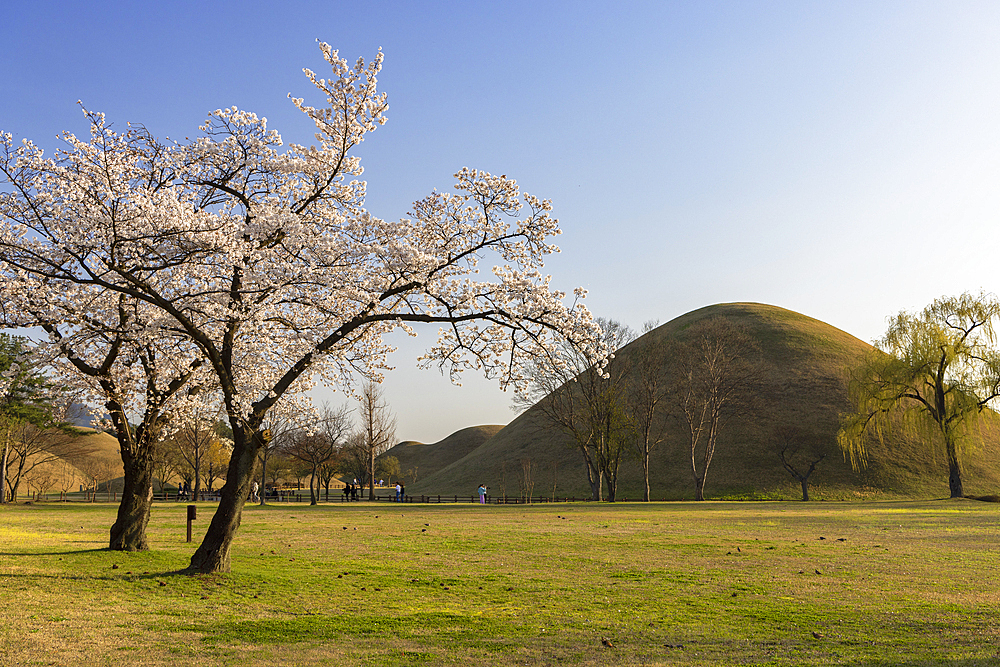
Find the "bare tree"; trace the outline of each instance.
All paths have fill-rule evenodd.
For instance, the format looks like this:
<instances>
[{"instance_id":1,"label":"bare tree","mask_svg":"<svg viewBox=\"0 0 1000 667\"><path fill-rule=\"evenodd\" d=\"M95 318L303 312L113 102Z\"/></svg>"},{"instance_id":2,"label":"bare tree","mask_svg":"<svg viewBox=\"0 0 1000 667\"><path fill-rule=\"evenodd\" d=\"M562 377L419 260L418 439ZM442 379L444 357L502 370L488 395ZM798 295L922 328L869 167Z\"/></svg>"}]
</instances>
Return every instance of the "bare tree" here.
<instances>
[{"instance_id":1,"label":"bare tree","mask_svg":"<svg viewBox=\"0 0 1000 667\"><path fill-rule=\"evenodd\" d=\"M266 504L266 494L264 490L267 485L273 455L282 451L291 445L292 439L299 428L298 422L287 415L276 411L270 414L264 425L258 459L260 468L260 485L259 504L262 506ZM279 480L283 475L285 470L280 470L278 476ZM278 484L275 479L274 484Z\"/></svg>"},{"instance_id":2,"label":"bare tree","mask_svg":"<svg viewBox=\"0 0 1000 667\"><path fill-rule=\"evenodd\" d=\"M0 435L4 440L7 454L4 474L7 481L7 501L16 499L21 482L32 476L41 468L59 461L64 458L76 460L92 453L93 448L84 436L54 428L44 429L26 421L15 420L0 427Z\"/></svg>"},{"instance_id":3,"label":"bare tree","mask_svg":"<svg viewBox=\"0 0 1000 667\"><path fill-rule=\"evenodd\" d=\"M98 481L98 488L103 481L108 502L113 501L113 492L115 492L113 483L119 472L119 468L116 464L109 461L101 461L97 467Z\"/></svg>"},{"instance_id":4,"label":"bare tree","mask_svg":"<svg viewBox=\"0 0 1000 667\"><path fill-rule=\"evenodd\" d=\"M535 462L529 457L521 459L522 476L519 481L521 486L522 496L525 503L530 503L534 486L534 478Z\"/></svg>"},{"instance_id":5,"label":"bare tree","mask_svg":"<svg viewBox=\"0 0 1000 667\"><path fill-rule=\"evenodd\" d=\"M212 448L220 443L220 436L217 429L220 413L217 408L205 410L199 414L193 413L191 417L184 422L184 426L175 433L171 439L171 443L193 480L193 499L200 499L202 487L202 478L206 471Z\"/></svg>"},{"instance_id":6,"label":"bare tree","mask_svg":"<svg viewBox=\"0 0 1000 667\"><path fill-rule=\"evenodd\" d=\"M271 455L269 465L267 469L267 479L270 480L272 486L277 489L281 482L290 478L293 471L293 463L291 459L282 452L278 451Z\"/></svg>"},{"instance_id":7,"label":"bare tree","mask_svg":"<svg viewBox=\"0 0 1000 667\"><path fill-rule=\"evenodd\" d=\"M345 406L335 410L328 405L324 407L321 419L312 432L301 430L292 437L286 451L289 456L301 462L309 471L310 504L315 505L319 502L320 480L320 468L335 458L350 430L350 410Z\"/></svg>"},{"instance_id":8,"label":"bare tree","mask_svg":"<svg viewBox=\"0 0 1000 667\"><path fill-rule=\"evenodd\" d=\"M179 460L179 456L174 449L161 441L154 447L150 447L151 451L150 476L152 481L153 479L158 480L159 491L162 495L166 483L179 474L180 465Z\"/></svg>"},{"instance_id":9,"label":"bare tree","mask_svg":"<svg viewBox=\"0 0 1000 667\"><path fill-rule=\"evenodd\" d=\"M367 453L363 432L355 431L348 436L345 443L341 450L341 455L339 472L353 479L355 483L364 484L367 480Z\"/></svg>"},{"instance_id":10,"label":"bare tree","mask_svg":"<svg viewBox=\"0 0 1000 667\"><path fill-rule=\"evenodd\" d=\"M210 443L208 450L203 459L205 484L209 493L213 493L214 489L214 482L224 480L228 468L228 464L231 453L231 443L225 439L219 438Z\"/></svg>"},{"instance_id":11,"label":"bare tree","mask_svg":"<svg viewBox=\"0 0 1000 667\"><path fill-rule=\"evenodd\" d=\"M809 501L808 481L818 465L827 455L822 446L820 439L815 435L799 427L786 425L778 427L775 431L775 442L783 467L800 483L803 501Z\"/></svg>"},{"instance_id":12,"label":"bare tree","mask_svg":"<svg viewBox=\"0 0 1000 667\"><path fill-rule=\"evenodd\" d=\"M75 466L63 459L58 464L59 474L57 478L59 483L59 489L64 496L72 490L78 483L79 477L79 473Z\"/></svg>"},{"instance_id":13,"label":"bare tree","mask_svg":"<svg viewBox=\"0 0 1000 667\"><path fill-rule=\"evenodd\" d=\"M396 419L390 412L381 387L375 383L369 382L364 385L359 401L360 405L359 413L360 425L359 433L361 437L359 443L364 454L365 468L369 490L369 500L374 500L375 464L377 457L392 447L395 443Z\"/></svg>"},{"instance_id":14,"label":"bare tree","mask_svg":"<svg viewBox=\"0 0 1000 667\"><path fill-rule=\"evenodd\" d=\"M47 492L51 490L57 483L57 472L54 466L54 461L45 465L33 467L30 473L26 474L24 479L29 491L33 488L36 491L35 500L42 500Z\"/></svg>"},{"instance_id":15,"label":"bare tree","mask_svg":"<svg viewBox=\"0 0 1000 667\"><path fill-rule=\"evenodd\" d=\"M755 341L744 328L722 317L715 317L695 324L688 330L686 339L677 349L673 395L687 429L689 438L691 468L695 483L696 500L704 500L705 480L714 455L719 434L737 417L750 414L760 377L759 349Z\"/></svg>"},{"instance_id":16,"label":"bare tree","mask_svg":"<svg viewBox=\"0 0 1000 667\"><path fill-rule=\"evenodd\" d=\"M630 352L632 370L627 395L628 416L633 426L634 435L633 444L643 470L643 500L648 502L650 498L650 454L666 438L668 414L664 408L669 401L669 383L667 373L670 360L669 344L650 335L657 326L656 322L650 321L645 324L643 330L644 336L634 343Z\"/></svg>"},{"instance_id":17,"label":"bare tree","mask_svg":"<svg viewBox=\"0 0 1000 667\"><path fill-rule=\"evenodd\" d=\"M515 407L531 408L544 427L557 427L572 437L574 445L580 452L585 462L592 500L603 499L603 484L607 484L607 500L614 501L617 489L618 468L631 434L631 426L625 412L625 400L629 371L627 360L619 357L604 367L603 354L598 348L579 347L567 341L557 351L558 359L543 361L533 366L530 389L515 399ZM616 351L635 340L635 333L628 327L616 321L598 318L597 322L601 328L601 349Z\"/></svg>"},{"instance_id":18,"label":"bare tree","mask_svg":"<svg viewBox=\"0 0 1000 667\"><path fill-rule=\"evenodd\" d=\"M343 446L336 450L334 457L323 463L320 467L318 472L320 480L323 484L325 501L329 502L330 490L332 484L337 475L341 471L343 456Z\"/></svg>"}]
</instances>

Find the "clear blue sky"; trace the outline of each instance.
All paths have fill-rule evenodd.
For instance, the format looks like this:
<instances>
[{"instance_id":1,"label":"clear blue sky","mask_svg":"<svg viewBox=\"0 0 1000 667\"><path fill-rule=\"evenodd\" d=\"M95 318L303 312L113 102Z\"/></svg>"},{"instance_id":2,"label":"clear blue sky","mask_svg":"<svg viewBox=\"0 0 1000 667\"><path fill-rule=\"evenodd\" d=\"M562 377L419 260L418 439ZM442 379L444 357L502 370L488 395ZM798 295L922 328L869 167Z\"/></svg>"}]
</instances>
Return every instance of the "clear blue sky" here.
<instances>
[{"instance_id":1,"label":"clear blue sky","mask_svg":"<svg viewBox=\"0 0 1000 667\"><path fill-rule=\"evenodd\" d=\"M757 301L801 311L869 341L881 335L886 316L968 290L996 291L1000 240L1000 4L993 2L365 2L38 2L7 2L2 16L0 128L53 149L59 131L87 132L76 100L120 123L141 122L162 138L190 136L211 109L235 105L264 115L287 141L310 142L311 129L285 96L313 94L300 69L325 67L314 40L324 39L350 60L384 50L386 59L379 86L389 94L389 120L362 147L372 213L396 219L433 188L446 189L464 165L516 177L525 190L552 200L563 227L562 253L546 266L559 288L588 287L591 310L636 326L718 302ZM436 332L427 329L415 343L404 339L385 389L399 420L399 438L433 442L464 426L510 421L510 396L473 377L458 389L435 371L416 371L413 360Z\"/></svg>"}]
</instances>

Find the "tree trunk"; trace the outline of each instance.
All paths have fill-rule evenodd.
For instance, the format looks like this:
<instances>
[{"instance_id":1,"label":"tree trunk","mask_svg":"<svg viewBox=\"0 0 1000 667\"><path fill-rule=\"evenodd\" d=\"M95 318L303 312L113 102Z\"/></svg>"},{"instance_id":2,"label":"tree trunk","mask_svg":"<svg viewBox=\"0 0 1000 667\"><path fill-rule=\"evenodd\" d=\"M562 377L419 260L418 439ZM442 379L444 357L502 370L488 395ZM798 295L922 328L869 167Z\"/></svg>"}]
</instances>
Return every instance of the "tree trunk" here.
<instances>
[{"instance_id":1,"label":"tree trunk","mask_svg":"<svg viewBox=\"0 0 1000 667\"><path fill-rule=\"evenodd\" d=\"M601 499L603 481L602 476L595 466L592 458L586 447L581 446L580 450L584 458L588 479L588 483L591 489L591 500L598 501Z\"/></svg>"},{"instance_id":2,"label":"tree trunk","mask_svg":"<svg viewBox=\"0 0 1000 667\"><path fill-rule=\"evenodd\" d=\"M950 431L945 431L946 449L947 457L949 465L949 483L951 498L959 498L964 497L964 490L962 478L962 472L957 447L954 436Z\"/></svg>"},{"instance_id":3,"label":"tree trunk","mask_svg":"<svg viewBox=\"0 0 1000 667\"><path fill-rule=\"evenodd\" d=\"M370 450L369 475L369 501L373 501L375 493L374 490L375 464L375 450L373 445Z\"/></svg>"},{"instance_id":4,"label":"tree trunk","mask_svg":"<svg viewBox=\"0 0 1000 667\"><path fill-rule=\"evenodd\" d=\"M696 475L696 494L695 501L705 501L704 492L705 477Z\"/></svg>"},{"instance_id":5,"label":"tree trunk","mask_svg":"<svg viewBox=\"0 0 1000 667\"><path fill-rule=\"evenodd\" d=\"M644 480L644 489L643 502L650 502L649 470L649 452L647 448L642 460Z\"/></svg>"},{"instance_id":6,"label":"tree trunk","mask_svg":"<svg viewBox=\"0 0 1000 667\"><path fill-rule=\"evenodd\" d=\"M196 501L200 500L201 488L200 465L200 454L196 453L195 457L194 474L194 483L191 500Z\"/></svg>"},{"instance_id":7,"label":"tree trunk","mask_svg":"<svg viewBox=\"0 0 1000 667\"><path fill-rule=\"evenodd\" d=\"M319 485L315 467L311 472L309 487L310 493L310 505L313 506L318 504L319 496Z\"/></svg>"},{"instance_id":8,"label":"tree trunk","mask_svg":"<svg viewBox=\"0 0 1000 667\"><path fill-rule=\"evenodd\" d=\"M7 504L7 480L6 478L9 448L9 431L8 431L4 441L3 451L0 463L0 504Z\"/></svg>"},{"instance_id":9,"label":"tree trunk","mask_svg":"<svg viewBox=\"0 0 1000 667\"><path fill-rule=\"evenodd\" d=\"M801 477L800 481L802 493L802 501L809 501L808 486L807 477Z\"/></svg>"},{"instance_id":10,"label":"tree trunk","mask_svg":"<svg viewBox=\"0 0 1000 667\"><path fill-rule=\"evenodd\" d=\"M124 469L124 485L116 520L110 530L109 549L120 551L144 551L150 549L146 533L152 502L152 457L140 454L134 457L122 450Z\"/></svg>"},{"instance_id":11,"label":"tree trunk","mask_svg":"<svg viewBox=\"0 0 1000 667\"><path fill-rule=\"evenodd\" d=\"M237 435L238 431L234 429L234 440L244 439L246 444L236 442L228 469L227 480L221 491L220 503L202 542L192 557L186 573L202 573L229 572L231 567L230 548L240 525L242 509L248 497L256 458L263 442L259 433Z\"/></svg>"},{"instance_id":12,"label":"tree trunk","mask_svg":"<svg viewBox=\"0 0 1000 667\"><path fill-rule=\"evenodd\" d=\"M266 503L266 482L267 462L269 457L269 453L266 444L265 447L261 454L262 464L261 473L261 477L259 485L259 489L260 493L259 498L259 505L264 506Z\"/></svg>"}]
</instances>

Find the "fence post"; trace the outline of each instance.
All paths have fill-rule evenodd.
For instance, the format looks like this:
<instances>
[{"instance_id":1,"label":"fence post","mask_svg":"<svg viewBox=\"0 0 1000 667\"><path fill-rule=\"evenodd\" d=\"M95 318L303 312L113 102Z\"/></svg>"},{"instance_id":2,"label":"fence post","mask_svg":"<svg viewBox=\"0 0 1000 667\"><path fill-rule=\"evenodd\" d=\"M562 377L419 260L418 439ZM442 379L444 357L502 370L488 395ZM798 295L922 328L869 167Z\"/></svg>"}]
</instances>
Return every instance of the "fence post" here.
<instances>
[{"instance_id":1,"label":"fence post","mask_svg":"<svg viewBox=\"0 0 1000 667\"><path fill-rule=\"evenodd\" d=\"M196 520L197 506L195 505L187 505L187 538L186 540L189 544L192 540L192 522Z\"/></svg>"}]
</instances>

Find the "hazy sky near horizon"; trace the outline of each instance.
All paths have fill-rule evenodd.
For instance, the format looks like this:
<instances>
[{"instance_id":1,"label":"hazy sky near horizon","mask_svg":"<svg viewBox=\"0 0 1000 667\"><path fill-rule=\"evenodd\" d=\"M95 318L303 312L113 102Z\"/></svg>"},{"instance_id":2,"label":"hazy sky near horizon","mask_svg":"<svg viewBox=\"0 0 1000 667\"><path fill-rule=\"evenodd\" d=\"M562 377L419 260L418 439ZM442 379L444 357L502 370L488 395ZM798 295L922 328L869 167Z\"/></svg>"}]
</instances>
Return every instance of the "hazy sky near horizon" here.
<instances>
[{"instance_id":1,"label":"hazy sky near horizon","mask_svg":"<svg viewBox=\"0 0 1000 667\"><path fill-rule=\"evenodd\" d=\"M61 131L88 132L77 99L122 127L127 121L143 123L159 138L192 136L210 110L234 105L264 115L288 142L311 143L311 125L287 100L288 93L321 103L300 69L326 67L314 40L327 41L350 61L385 51L379 87L388 93L388 121L360 146L372 213L387 219L403 218L414 200L454 184L453 173L466 166L514 176L525 191L551 199L564 232L557 242L564 251L545 266L560 290L586 286L591 311L638 327L717 302L752 301L779 305L825 321L868 342L881 335L889 315L965 291L997 291L1000 194L1000 4L994 2L525 2L355 2L295 0L280 2L80 2L39 0L5 6L0 128L52 150ZM414 359L434 338L436 327L400 342L384 391L398 417L398 438L434 442L464 426L511 421L510 395L471 375L460 389L434 370L418 371Z\"/></svg>"}]
</instances>

